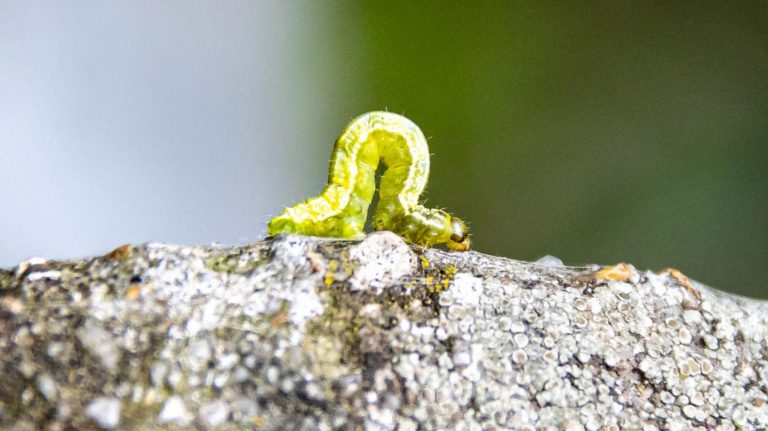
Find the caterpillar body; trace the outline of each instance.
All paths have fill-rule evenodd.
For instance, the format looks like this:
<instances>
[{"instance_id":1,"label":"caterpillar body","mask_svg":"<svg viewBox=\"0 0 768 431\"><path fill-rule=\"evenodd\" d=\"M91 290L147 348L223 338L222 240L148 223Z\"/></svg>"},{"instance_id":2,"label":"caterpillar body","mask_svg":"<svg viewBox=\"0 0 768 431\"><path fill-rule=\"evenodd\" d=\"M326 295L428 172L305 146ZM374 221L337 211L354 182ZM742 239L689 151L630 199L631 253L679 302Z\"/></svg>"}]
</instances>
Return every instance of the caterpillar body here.
<instances>
[{"instance_id":1,"label":"caterpillar body","mask_svg":"<svg viewBox=\"0 0 768 431\"><path fill-rule=\"evenodd\" d=\"M442 210L427 208L419 204L418 200L426 185L429 173L429 151L425 137L419 128L409 119L393 113L376 111L361 115L348 124L336 141L331 158L327 185L321 194L289 208L269 222L268 234L289 233L346 238L362 238L369 205L375 191L375 174L380 160L388 167L380 178L379 197L372 224L375 230L390 230L402 236L409 242L426 247L444 243L449 250L468 250L470 243L466 226L462 220Z\"/></svg>"}]
</instances>

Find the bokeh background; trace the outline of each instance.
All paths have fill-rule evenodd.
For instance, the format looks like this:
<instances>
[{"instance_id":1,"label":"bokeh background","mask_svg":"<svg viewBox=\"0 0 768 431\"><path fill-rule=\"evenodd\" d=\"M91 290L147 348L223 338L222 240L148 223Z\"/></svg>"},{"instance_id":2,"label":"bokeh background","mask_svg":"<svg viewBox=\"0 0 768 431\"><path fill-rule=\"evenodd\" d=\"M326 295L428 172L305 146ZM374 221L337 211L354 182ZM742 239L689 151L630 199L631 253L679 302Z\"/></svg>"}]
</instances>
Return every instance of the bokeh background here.
<instances>
[{"instance_id":1,"label":"bokeh background","mask_svg":"<svg viewBox=\"0 0 768 431\"><path fill-rule=\"evenodd\" d=\"M120 244L153 241L194 244L242 244L263 238L267 221L281 209L322 190L333 140L353 116L381 108L409 116L430 138L432 169L427 205L445 208L471 222L475 250L530 261L551 253L569 264L631 262L641 268L676 267L695 279L727 291L768 298L768 2L732 2L211 2L0 2L0 266L11 266L28 257L73 258L103 253Z\"/></svg>"}]
</instances>

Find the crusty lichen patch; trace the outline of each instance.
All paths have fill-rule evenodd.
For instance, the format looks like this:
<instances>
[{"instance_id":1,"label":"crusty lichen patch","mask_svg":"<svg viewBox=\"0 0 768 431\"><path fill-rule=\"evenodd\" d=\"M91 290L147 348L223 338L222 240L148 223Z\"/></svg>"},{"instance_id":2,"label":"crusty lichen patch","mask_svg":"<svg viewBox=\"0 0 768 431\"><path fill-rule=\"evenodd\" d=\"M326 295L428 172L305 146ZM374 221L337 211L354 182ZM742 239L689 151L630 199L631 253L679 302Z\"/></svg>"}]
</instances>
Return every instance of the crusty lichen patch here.
<instances>
[{"instance_id":1,"label":"crusty lichen patch","mask_svg":"<svg viewBox=\"0 0 768 431\"><path fill-rule=\"evenodd\" d=\"M252 250L239 248L230 248L226 249L217 250L207 257L205 261L206 267L213 271L236 274L243 274L251 272L263 262L263 256L257 253L255 255Z\"/></svg>"},{"instance_id":2,"label":"crusty lichen patch","mask_svg":"<svg viewBox=\"0 0 768 431\"><path fill-rule=\"evenodd\" d=\"M9 288L11 281L13 278L13 272L10 270L4 269L0 269L0 290L7 291Z\"/></svg>"},{"instance_id":3,"label":"crusty lichen patch","mask_svg":"<svg viewBox=\"0 0 768 431\"><path fill-rule=\"evenodd\" d=\"M768 424L768 305L716 292L670 270L656 275L630 267L574 269L565 267L554 257L535 265L471 252L457 254L409 246L396 236L383 231L360 241L341 241L288 235L242 247L123 246L99 258L65 262L36 259L0 274L0 429L399 429L575 429L764 429Z\"/></svg>"},{"instance_id":4,"label":"crusty lichen patch","mask_svg":"<svg viewBox=\"0 0 768 431\"><path fill-rule=\"evenodd\" d=\"M417 303L419 312L430 312L420 306L432 302L430 289L432 277L424 276L418 267L415 254L400 238L388 232L381 232L350 248L349 253L341 252L341 259L332 258L328 259L323 280L324 313L309 324L308 335L322 337L332 334L339 342L340 362L360 366L364 364L366 351L362 343L378 337L377 328L383 327L389 330L402 317L410 318L414 310L413 304ZM384 255L390 264L383 269L377 264ZM366 340L362 339L361 332L365 334Z\"/></svg>"}]
</instances>

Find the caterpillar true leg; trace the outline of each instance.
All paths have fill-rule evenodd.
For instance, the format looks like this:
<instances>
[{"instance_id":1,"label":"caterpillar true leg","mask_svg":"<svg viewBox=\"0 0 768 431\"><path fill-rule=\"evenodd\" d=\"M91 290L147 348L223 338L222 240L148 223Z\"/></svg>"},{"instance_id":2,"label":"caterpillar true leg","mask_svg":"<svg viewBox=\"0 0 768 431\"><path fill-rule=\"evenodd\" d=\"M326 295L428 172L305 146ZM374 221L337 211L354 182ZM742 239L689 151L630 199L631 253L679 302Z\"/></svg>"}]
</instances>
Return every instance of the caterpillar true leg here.
<instances>
[{"instance_id":1,"label":"caterpillar true leg","mask_svg":"<svg viewBox=\"0 0 768 431\"><path fill-rule=\"evenodd\" d=\"M429 173L429 152L425 137L415 124L403 116L386 112L371 112L355 118L344 130L336 141L331 159L328 184L320 195L286 209L284 213L271 220L268 228L269 234L288 233L349 238L361 236L368 210L375 188L375 172L380 159L388 166L381 179L379 195L380 199L374 214L373 226L375 230L390 229L413 243L428 246L443 243L451 250L467 250L469 246L468 232L463 221L441 210L426 208L418 204L418 199L425 188Z\"/></svg>"}]
</instances>

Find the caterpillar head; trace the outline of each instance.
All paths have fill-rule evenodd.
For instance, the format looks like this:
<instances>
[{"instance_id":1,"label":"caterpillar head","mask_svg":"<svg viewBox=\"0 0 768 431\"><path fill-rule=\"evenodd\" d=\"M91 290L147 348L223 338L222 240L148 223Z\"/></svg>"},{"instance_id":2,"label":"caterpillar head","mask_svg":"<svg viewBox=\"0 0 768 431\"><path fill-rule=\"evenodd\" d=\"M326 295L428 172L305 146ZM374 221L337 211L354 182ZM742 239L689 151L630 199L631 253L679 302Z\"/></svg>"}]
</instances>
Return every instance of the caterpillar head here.
<instances>
[{"instance_id":1,"label":"caterpillar head","mask_svg":"<svg viewBox=\"0 0 768 431\"><path fill-rule=\"evenodd\" d=\"M446 243L446 247L450 250L459 251L465 251L469 249L470 243L468 230L464 222L460 218L452 216L450 224L451 228L451 235L449 239Z\"/></svg>"}]
</instances>

